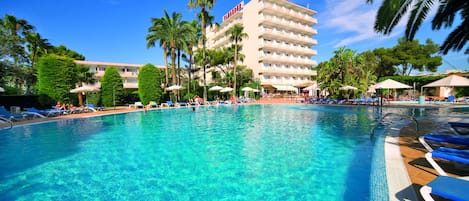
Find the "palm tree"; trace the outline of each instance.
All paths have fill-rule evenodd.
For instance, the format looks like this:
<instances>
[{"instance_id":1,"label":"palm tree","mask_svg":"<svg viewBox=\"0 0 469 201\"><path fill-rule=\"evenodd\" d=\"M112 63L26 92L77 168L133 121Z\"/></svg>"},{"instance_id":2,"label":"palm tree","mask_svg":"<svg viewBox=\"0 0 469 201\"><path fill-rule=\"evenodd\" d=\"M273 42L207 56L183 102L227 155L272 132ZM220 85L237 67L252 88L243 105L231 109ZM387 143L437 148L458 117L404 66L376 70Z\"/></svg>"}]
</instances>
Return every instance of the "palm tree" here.
<instances>
[{"instance_id":1,"label":"palm tree","mask_svg":"<svg viewBox=\"0 0 469 201\"><path fill-rule=\"evenodd\" d=\"M193 52L194 45L196 45L199 40L201 36L201 27L198 22L199 21L193 20L187 24L189 30L190 30L187 36L186 41L187 46L186 44L184 51L189 55L188 61L189 65L188 74L188 83L191 83L192 66L193 62L194 50ZM190 86L186 88L188 88L188 93L190 93Z\"/></svg>"},{"instance_id":2,"label":"palm tree","mask_svg":"<svg viewBox=\"0 0 469 201\"><path fill-rule=\"evenodd\" d=\"M39 33L28 33L26 36L26 40L29 44L27 46L31 54L31 67L34 68L34 66L37 54L39 51L48 49L52 48L52 46L48 41L47 39L43 39Z\"/></svg>"},{"instance_id":3,"label":"palm tree","mask_svg":"<svg viewBox=\"0 0 469 201\"><path fill-rule=\"evenodd\" d=\"M236 74L238 59L238 53L239 47L238 49L239 42L241 42L243 38L245 38L249 36L247 34L243 32L244 27L240 24L235 24L234 26L227 30L225 34L229 37L232 42L234 42L234 50L233 69L233 96L237 97L236 96L237 91L236 90Z\"/></svg>"},{"instance_id":4,"label":"palm tree","mask_svg":"<svg viewBox=\"0 0 469 201\"><path fill-rule=\"evenodd\" d=\"M205 54L206 44L206 24L205 13L209 13L207 12L207 8L208 10L212 9L213 6L216 1L217 0L189 0L188 5L189 9L196 8L200 8L201 18L202 34L203 54L203 63L202 61L203 68L204 84L203 88L204 90L203 99L205 103L207 100L206 78Z\"/></svg>"},{"instance_id":5,"label":"palm tree","mask_svg":"<svg viewBox=\"0 0 469 201\"><path fill-rule=\"evenodd\" d=\"M432 30L440 30L442 27L447 28L452 26L456 14L460 14L462 19L461 24L454 29L447 37L444 42L440 47L440 51L444 54L447 54L449 50L460 51L465 45L469 38L469 2L466 0L407 0L403 1L389 0L384 0L379 9L376 18L374 28L376 31L385 34L390 34L394 28L405 14L407 13L408 9L412 9L408 20L405 35L407 40L411 41L422 24L428 16L429 12L434 5L439 5L437 12L432 21ZM367 3L373 3L373 0L366 0ZM469 47L465 53L469 55Z\"/></svg>"},{"instance_id":6,"label":"palm tree","mask_svg":"<svg viewBox=\"0 0 469 201\"><path fill-rule=\"evenodd\" d=\"M165 17L162 18L164 30L165 30L166 38L167 42L169 42L169 47L171 51L172 78L172 85L177 85L176 72L176 64L175 60L176 56L176 50L180 44L184 43L185 36L191 31L186 24L189 22L182 20L182 13L173 12L170 17L165 9Z\"/></svg>"},{"instance_id":7,"label":"palm tree","mask_svg":"<svg viewBox=\"0 0 469 201\"><path fill-rule=\"evenodd\" d=\"M97 80L94 73L89 70L90 68L91 67L81 65L77 65L77 74L76 74L78 82L78 87L79 87L83 86L83 82L84 83L94 84ZM82 93L77 93L78 97L79 105L82 106L83 106L83 97Z\"/></svg>"},{"instance_id":8,"label":"palm tree","mask_svg":"<svg viewBox=\"0 0 469 201\"><path fill-rule=\"evenodd\" d=\"M147 43L147 48L154 47L157 40L158 42L159 40L159 46L163 48L164 59L165 65L165 86L169 83L168 64L167 57L168 43L166 38L166 34L164 30L165 29L164 24L165 26L163 19L161 18L153 18L151 19L152 23L152 26L148 28L149 34L148 33L146 37Z\"/></svg>"}]
</instances>

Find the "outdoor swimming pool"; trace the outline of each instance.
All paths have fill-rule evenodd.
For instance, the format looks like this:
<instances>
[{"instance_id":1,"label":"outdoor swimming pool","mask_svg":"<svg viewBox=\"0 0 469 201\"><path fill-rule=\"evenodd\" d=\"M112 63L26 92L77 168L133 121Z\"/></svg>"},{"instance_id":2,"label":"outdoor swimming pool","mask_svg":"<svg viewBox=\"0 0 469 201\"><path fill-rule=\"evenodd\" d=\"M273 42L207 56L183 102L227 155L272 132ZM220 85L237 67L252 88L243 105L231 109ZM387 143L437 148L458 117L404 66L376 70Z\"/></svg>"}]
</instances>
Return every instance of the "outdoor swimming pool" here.
<instances>
[{"instance_id":1,"label":"outdoor swimming pool","mask_svg":"<svg viewBox=\"0 0 469 201\"><path fill-rule=\"evenodd\" d=\"M14 127L9 130L0 130L0 200L220 200L388 200L383 157L383 137L371 139L370 132L377 117L374 107L339 107L315 105L229 105L224 106L198 107L194 113L190 108L168 109L129 113L60 121Z\"/></svg>"}]
</instances>

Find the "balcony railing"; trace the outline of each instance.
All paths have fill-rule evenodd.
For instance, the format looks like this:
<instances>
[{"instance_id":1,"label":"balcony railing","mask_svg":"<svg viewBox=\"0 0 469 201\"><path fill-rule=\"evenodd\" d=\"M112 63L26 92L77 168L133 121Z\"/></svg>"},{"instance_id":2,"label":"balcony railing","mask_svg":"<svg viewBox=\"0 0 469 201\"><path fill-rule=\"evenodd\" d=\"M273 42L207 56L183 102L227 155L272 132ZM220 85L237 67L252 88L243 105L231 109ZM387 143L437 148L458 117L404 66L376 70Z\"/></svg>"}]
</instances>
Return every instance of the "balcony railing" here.
<instances>
[{"instance_id":1,"label":"balcony railing","mask_svg":"<svg viewBox=\"0 0 469 201\"><path fill-rule=\"evenodd\" d=\"M307 58L296 58L289 56L273 55L269 54L271 55L261 55L260 60L274 63L280 63L298 65L302 66L306 65L308 66L312 65L315 65L316 63L315 61Z\"/></svg>"},{"instance_id":2,"label":"balcony railing","mask_svg":"<svg viewBox=\"0 0 469 201\"><path fill-rule=\"evenodd\" d=\"M317 45L317 40L297 34L291 33L292 32L288 33L287 32L263 28L265 29L261 29L260 34L261 32L261 36L269 36L273 38L278 38L288 42L292 42L294 43L306 45L306 46Z\"/></svg>"},{"instance_id":3,"label":"balcony railing","mask_svg":"<svg viewBox=\"0 0 469 201\"><path fill-rule=\"evenodd\" d=\"M273 68L264 68L259 71L259 72L265 75L286 75L305 76L312 76L316 75L316 72L312 70L308 69L299 70L297 69L291 69Z\"/></svg>"},{"instance_id":4,"label":"balcony railing","mask_svg":"<svg viewBox=\"0 0 469 201\"><path fill-rule=\"evenodd\" d=\"M264 2L260 9L261 10L266 10L270 12L268 13L274 13L280 16L291 16L291 17L296 19L296 20L305 22L312 25L317 24L317 20L309 15L283 7L278 6L275 4Z\"/></svg>"},{"instance_id":5,"label":"balcony railing","mask_svg":"<svg viewBox=\"0 0 469 201\"><path fill-rule=\"evenodd\" d=\"M265 24L277 27L288 28L286 29L292 30L296 32L299 32L310 35L317 34L317 31L310 26L309 26L294 22L290 20L285 20L284 18L280 18L269 16L261 16L260 20L260 24Z\"/></svg>"},{"instance_id":6,"label":"balcony railing","mask_svg":"<svg viewBox=\"0 0 469 201\"><path fill-rule=\"evenodd\" d=\"M138 88L138 83L124 83L123 86L125 88Z\"/></svg>"},{"instance_id":7,"label":"balcony railing","mask_svg":"<svg viewBox=\"0 0 469 201\"><path fill-rule=\"evenodd\" d=\"M317 55L317 51L310 48L287 45L282 43L270 42L261 41L260 44L260 48L262 48L280 51L281 52L286 52L294 54L305 55L314 56L312 55Z\"/></svg>"},{"instance_id":8,"label":"balcony railing","mask_svg":"<svg viewBox=\"0 0 469 201\"><path fill-rule=\"evenodd\" d=\"M261 85L287 85L296 86L301 84L305 82L305 80L291 80L269 79L261 79Z\"/></svg>"}]
</instances>

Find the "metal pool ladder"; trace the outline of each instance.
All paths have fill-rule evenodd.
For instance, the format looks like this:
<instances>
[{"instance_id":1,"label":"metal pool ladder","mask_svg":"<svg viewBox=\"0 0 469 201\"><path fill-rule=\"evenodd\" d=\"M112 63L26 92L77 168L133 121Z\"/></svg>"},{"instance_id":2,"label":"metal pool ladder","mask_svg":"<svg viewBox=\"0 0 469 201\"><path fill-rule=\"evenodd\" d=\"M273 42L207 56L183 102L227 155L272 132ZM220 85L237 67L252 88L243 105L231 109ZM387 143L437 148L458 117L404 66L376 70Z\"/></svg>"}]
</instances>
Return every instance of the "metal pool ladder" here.
<instances>
[{"instance_id":1,"label":"metal pool ladder","mask_svg":"<svg viewBox=\"0 0 469 201\"><path fill-rule=\"evenodd\" d=\"M414 126L415 132L415 136L417 139L419 130L419 125L417 119L412 116L403 114L393 113L387 113L381 117L377 125L374 126L370 132L370 137L374 137L376 128L380 126L384 126L391 125L392 122L386 122L384 121L386 117L391 116L398 116L398 117L410 119L411 121L415 122L415 128Z\"/></svg>"},{"instance_id":2,"label":"metal pool ladder","mask_svg":"<svg viewBox=\"0 0 469 201\"><path fill-rule=\"evenodd\" d=\"M6 127L0 126L0 130L5 129L11 129L13 126L13 122L10 120L6 118L2 117L0 117L0 125L3 125L5 123L9 125L9 127Z\"/></svg>"}]
</instances>

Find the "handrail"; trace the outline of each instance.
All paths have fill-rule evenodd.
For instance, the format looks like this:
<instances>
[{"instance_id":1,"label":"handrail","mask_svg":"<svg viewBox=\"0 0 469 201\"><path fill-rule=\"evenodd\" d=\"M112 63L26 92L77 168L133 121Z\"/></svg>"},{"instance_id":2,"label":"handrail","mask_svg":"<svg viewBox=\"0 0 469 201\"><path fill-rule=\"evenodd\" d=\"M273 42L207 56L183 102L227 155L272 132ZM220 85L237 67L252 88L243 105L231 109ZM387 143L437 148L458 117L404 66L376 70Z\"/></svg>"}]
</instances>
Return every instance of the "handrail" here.
<instances>
[{"instance_id":1,"label":"handrail","mask_svg":"<svg viewBox=\"0 0 469 201\"><path fill-rule=\"evenodd\" d=\"M407 115L403 114L393 113L386 113L379 121L377 125L374 126L370 132L370 136L373 137L375 133L375 130L378 126L383 125L384 125L383 122L384 119L389 116L394 115L407 118L415 122L415 134L416 138L418 137L419 127L419 125L417 119L412 116Z\"/></svg>"},{"instance_id":2,"label":"handrail","mask_svg":"<svg viewBox=\"0 0 469 201\"><path fill-rule=\"evenodd\" d=\"M10 120L6 118L2 117L0 117L0 121L3 121L9 123L10 127L8 128L0 128L0 130L3 129L11 129L13 126L13 122Z\"/></svg>"}]
</instances>

